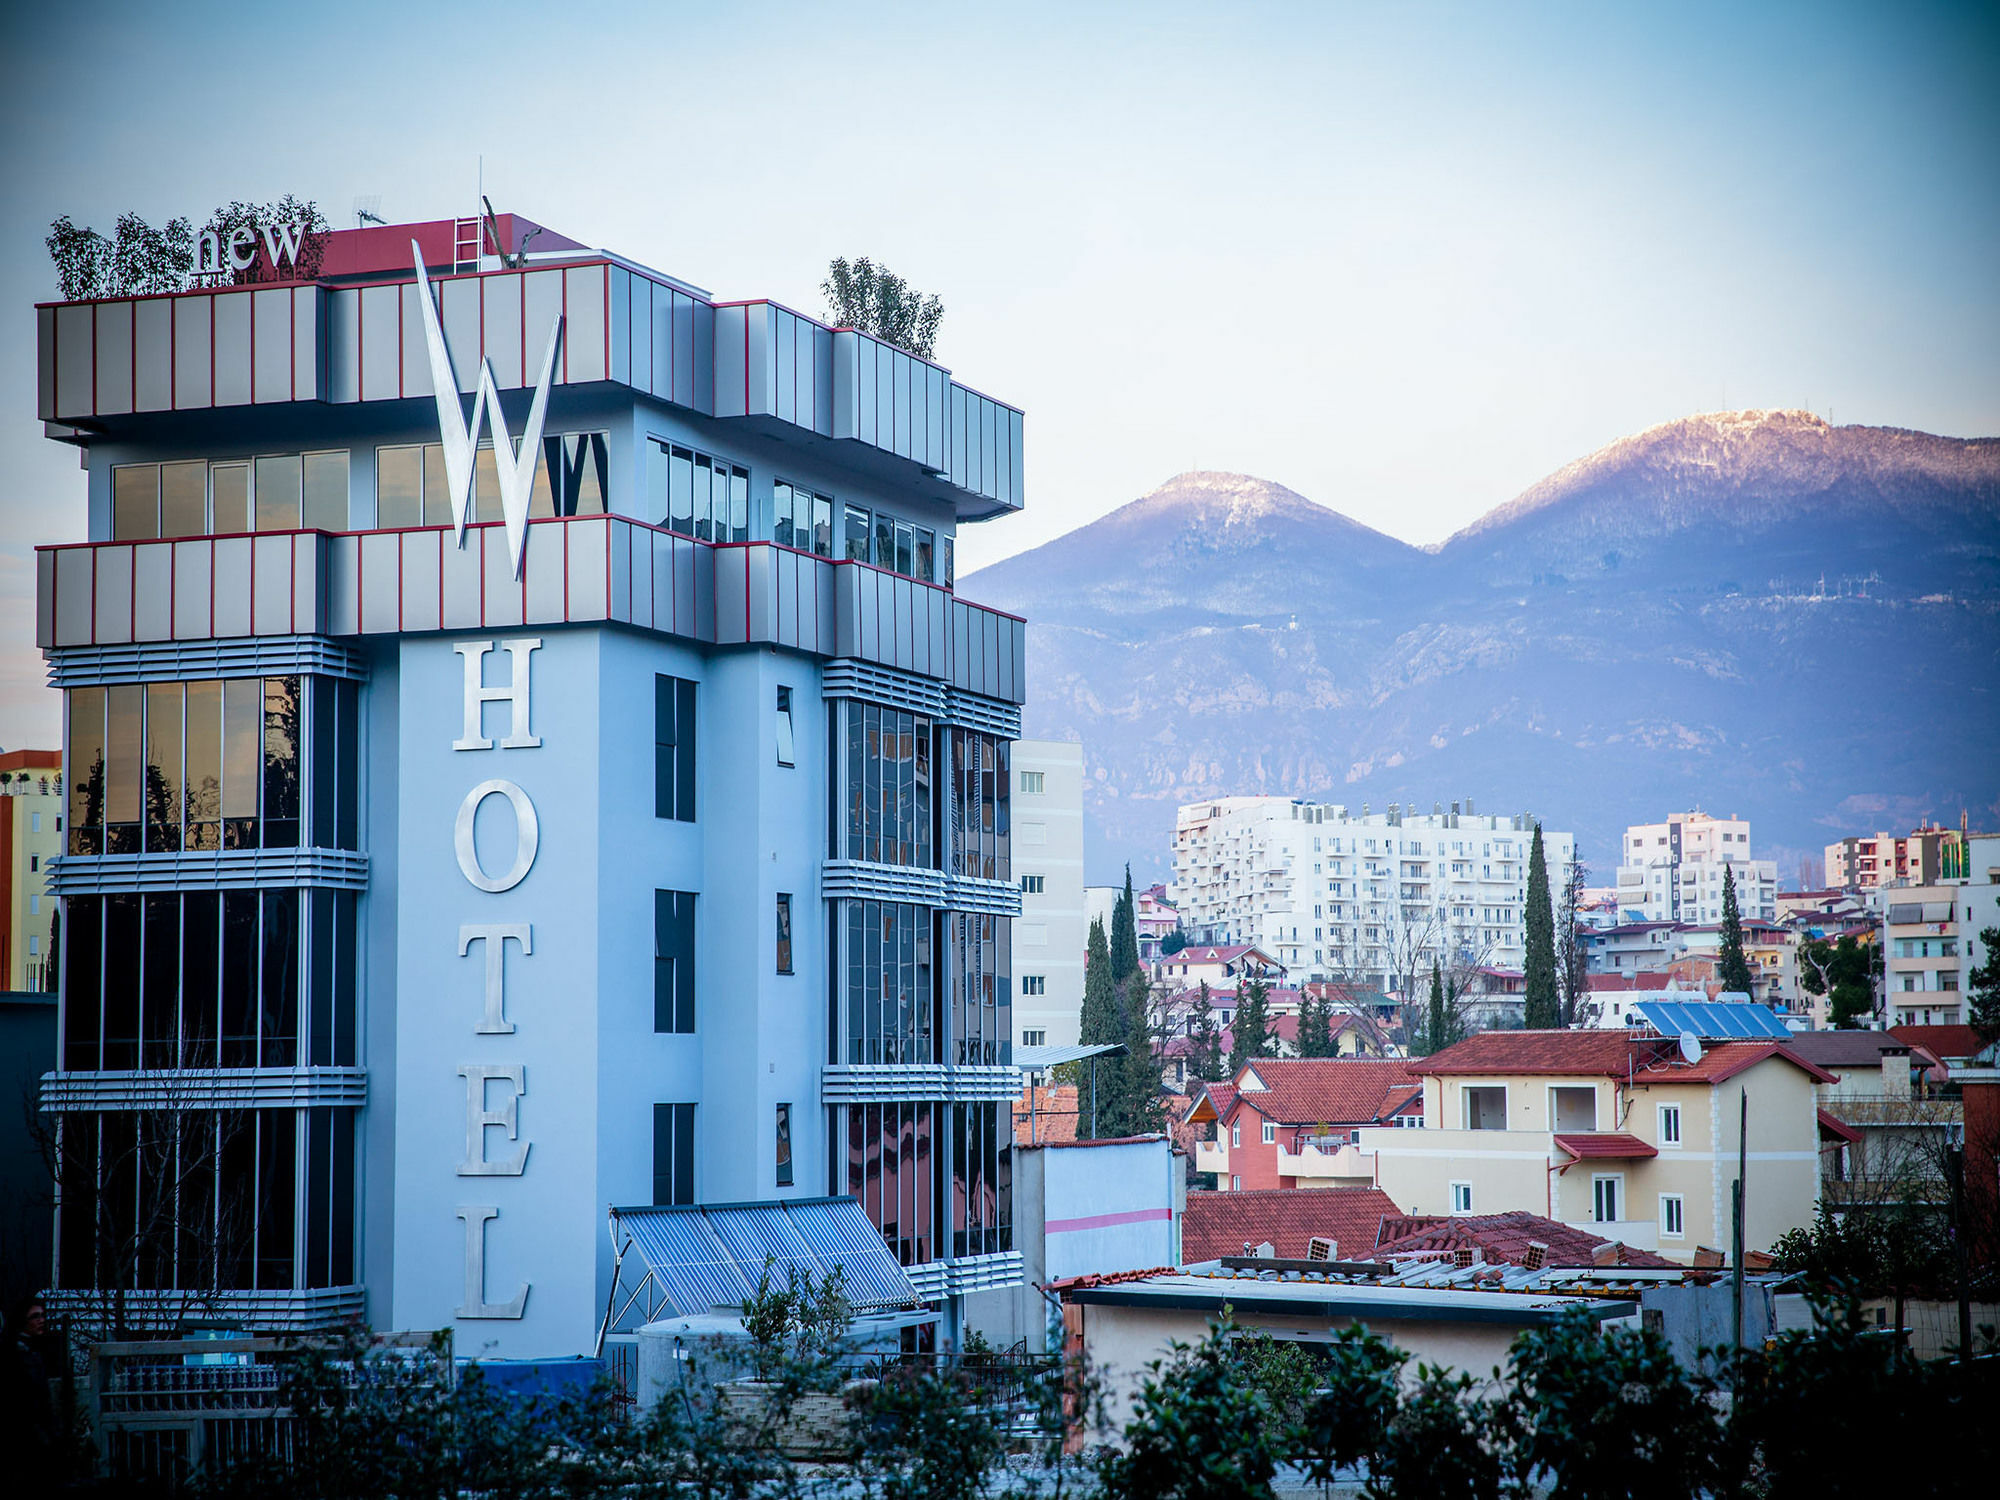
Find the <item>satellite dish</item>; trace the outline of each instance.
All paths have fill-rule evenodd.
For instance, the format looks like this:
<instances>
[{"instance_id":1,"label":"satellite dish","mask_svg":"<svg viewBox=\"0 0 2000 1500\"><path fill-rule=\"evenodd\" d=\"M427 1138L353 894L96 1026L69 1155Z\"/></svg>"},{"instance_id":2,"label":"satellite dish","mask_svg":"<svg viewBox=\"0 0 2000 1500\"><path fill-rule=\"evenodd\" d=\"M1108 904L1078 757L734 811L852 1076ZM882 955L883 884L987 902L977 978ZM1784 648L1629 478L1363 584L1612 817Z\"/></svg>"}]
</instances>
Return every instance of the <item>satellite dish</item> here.
<instances>
[{"instance_id":1,"label":"satellite dish","mask_svg":"<svg viewBox=\"0 0 2000 1500\"><path fill-rule=\"evenodd\" d=\"M1703 1049L1700 1041L1692 1031L1682 1031L1679 1037L1679 1050L1684 1061L1691 1065L1698 1063L1703 1055Z\"/></svg>"}]
</instances>

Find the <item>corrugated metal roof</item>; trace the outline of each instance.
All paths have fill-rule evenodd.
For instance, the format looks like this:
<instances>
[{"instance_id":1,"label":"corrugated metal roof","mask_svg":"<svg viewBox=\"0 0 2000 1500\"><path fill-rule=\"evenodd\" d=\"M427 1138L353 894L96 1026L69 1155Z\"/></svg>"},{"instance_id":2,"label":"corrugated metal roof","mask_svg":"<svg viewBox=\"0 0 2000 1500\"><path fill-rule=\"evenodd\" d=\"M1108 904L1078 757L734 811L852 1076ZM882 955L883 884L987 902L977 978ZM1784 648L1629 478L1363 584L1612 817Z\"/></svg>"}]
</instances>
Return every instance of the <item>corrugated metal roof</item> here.
<instances>
[{"instance_id":1,"label":"corrugated metal roof","mask_svg":"<svg viewBox=\"0 0 2000 1500\"><path fill-rule=\"evenodd\" d=\"M1014 1066L1023 1071L1039 1071L1064 1063L1100 1056L1125 1053L1124 1044L1098 1044L1094 1045L1069 1045L1038 1047L1015 1046L1013 1050Z\"/></svg>"},{"instance_id":2,"label":"corrugated metal roof","mask_svg":"<svg viewBox=\"0 0 2000 1500\"><path fill-rule=\"evenodd\" d=\"M881 1236L854 1199L842 1197L710 1206L614 1208L615 1222L644 1260L654 1288L675 1313L692 1317L716 1308L736 1308L753 1295L769 1260L774 1284L784 1284L792 1267L821 1280L837 1266L842 1269L848 1298L857 1309L913 1304L922 1301Z\"/></svg>"},{"instance_id":3,"label":"corrugated metal roof","mask_svg":"<svg viewBox=\"0 0 2000 1500\"><path fill-rule=\"evenodd\" d=\"M1791 1033L1769 1008L1761 1005L1659 1000L1638 1002L1633 1007L1646 1023L1662 1034L1670 1037L1689 1032L1701 1039L1766 1038L1789 1040Z\"/></svg>"}]
</instances>

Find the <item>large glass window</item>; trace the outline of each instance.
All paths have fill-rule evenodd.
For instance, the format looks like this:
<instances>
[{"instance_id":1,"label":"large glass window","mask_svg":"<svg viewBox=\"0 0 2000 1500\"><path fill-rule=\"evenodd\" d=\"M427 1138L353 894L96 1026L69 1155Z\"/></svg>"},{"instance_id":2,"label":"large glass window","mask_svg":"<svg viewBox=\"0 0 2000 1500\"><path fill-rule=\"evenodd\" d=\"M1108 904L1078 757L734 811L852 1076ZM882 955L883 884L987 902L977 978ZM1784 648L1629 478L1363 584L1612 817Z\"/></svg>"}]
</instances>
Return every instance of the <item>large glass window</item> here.
<instances>
[{"instance_id":1,"label":"large glass window","mask_svg":"<svg viewBox=\"0 0 2000 1500\"><path fill-rule=\"evenodd\" d=\"M304 740L308 689L315 747L311 840L324 847L358 847L358 693L352 682L285 676L77 688L68 692L69 853L83 855L299 846L304 830Z\"/></svg>"},{"instance_id":2,"label":"large glass window","mask_svg":"<svg viewBox=\"0 0 2000 1500\"><path fill-rule=\"evenodd\" d=\"M57 1283L66 1290L299 1290L355 1284L353 1111L320 1107L308 1110L215 1111L190 1109L67 1115L63 1120L58 1174L62 1196ZM301 1135L305 1173L300 1181Z\"/></svg>"},{"instance_id":3,"label":"large glass window","mask_svg":"<svg viewBox=\"0 0 2000 1500\"><path fill-rule=\"evenodd\" d=\"M654 1012L656 1033L691 1034L695 1031L695 894L686 892L655 890L655 912Z\"/></svg>"},{"instance_id":4,"label":"large glass window","mask_svg":"<svg viewBox=\"0 0 2000 1500\"><path fill-rule=\"evenodd\" d=\"M845 977L846 1054L842 1061L860 1064L927 1064L939 1061L935 1046L937 997L933 956L932 910L905 903L850 901L844 903L845 917L840 964Z\"/></svg>"},{"instance_id":5,"label":"large glass window","mask_svg":"<svg viewBox=\"0 0 2000 1500\"><path fill-rule=\"evenodd\" d=\"M952 836L953 869L962 875L1001 880L1011 880L1010 791L1010 743L1006 740L969 730L953 728L950 733L953 761L951 804L946 816Z\"/></svg>"},{"instance_id":6,"label":"large glass window","mask_svg":"<svg viewBox=\"0 0 2000 1500\"><path fill-rule=\"evenodd\" d=\"M848 700L843 707L847 730L844 803L847 809L844 858L925 868L933 868L932 721L924 715Z\"/></svg>"},{"instance_id":7,"label":"large glass window","mask_svg":"<svg viewBox=\"0 0 2000 1500\"><path fill-rule=\"evenodd\" d=\"M847 1108L848 1134L846 1192L856 1198L903 1265L914 1265L936 1259L936 1163L933 1150L939 1105L919 1103L855 1105Z\"/></svg>"},{"instance_id":8,"label":"large glass window","mask_svg":"<svg viewBox=\"0 0 2000 1500\"><path fill-rule=\"evenodd\" d=\"M823 556L831 556L833 499L784 481L773 484L772 519L772 539L779 544Z\"/></svg>"},{"instance_id":9,"label":"large glass window","mask_svg":"<svg viewBox=\"0 0 2000 1500\"><path fill-rule=\"evenodd\" d=\"M696 683L669 675L655 674L655 816L693 823L696 818L696 760L697 726Z\"/></svg>"},{"instance_id":10,"label":"large glass window","mask_svg":"<svg viewBox=\"0 0 2000 1500\"><path fill-rule=\"evenodd\" d=\"M683 535L710 542L749 541L749 473L746 468L660 439L649 439L647 446L647 521Z\"/></svg>"},{"instance_id":11,"label":"large glass window","mask_svg":"<svg viewBox=\"0 0 2000 1500\"><path fill-rule=\"evenodd\" d=\"M1011 1063L1011 919L992 915L952 914L949 918L953 942L952 991L953 1061L960 1064L1003 1065Z\"/></svg>"},{"instance_id":12,"label":"large glass window","mask_svg":"<svg viewBox=\"0 0 2000 1500\"><path fill-rule=\"evenodd\" d=\"M530 487L530 518L604 514L609 510L608 433L586 432L544 436ZM376 452L376 527L382 529L453 525L442 444L386 446ZM489 441L475 450L473 519L482 523L504 520L495 453Z\"/></svg>"},{"instance_id":13,"label":"large glass window","mask_svg":"<svg viewBox=\"0 0 2000 1500\"><path fill-rule=\"evenodd\" d=\"M1011 1107L1003 1102L952 1106L954 1131L951 1192L952 1255L969 1256L1001 1253L1012 1249L1011 1200Z\"/></svg>"},{"instance_id":14,"label":"large glass window","mask_svg":"<svg viewBox=\"0 0 2000 1500\"><path fill-rule=\"evenodd\" d=\"M77 1071L355 1065L356 968L354 895L348 891L265 889L69 897L65 903L65 976L62 1011L64 1068Z\"/></svg>"}]
</instances>

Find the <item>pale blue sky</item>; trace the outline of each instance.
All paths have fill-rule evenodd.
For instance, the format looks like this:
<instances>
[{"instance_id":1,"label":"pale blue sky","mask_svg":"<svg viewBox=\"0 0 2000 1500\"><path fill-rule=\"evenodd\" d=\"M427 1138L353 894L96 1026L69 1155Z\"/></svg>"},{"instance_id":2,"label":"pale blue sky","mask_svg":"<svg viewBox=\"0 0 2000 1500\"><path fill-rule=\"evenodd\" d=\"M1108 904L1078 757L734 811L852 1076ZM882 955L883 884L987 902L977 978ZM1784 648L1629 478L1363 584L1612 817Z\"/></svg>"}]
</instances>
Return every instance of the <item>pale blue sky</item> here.
<instances>
[{"instance_id":1,"label":"pale blue sky","mask_svg":"<svg viewBox=\"0 0 2000 1500\"><path fill-rule=\"evenodd\" d=\"M237 10L158 3L8 9L0 21L0 331L0 457L11 482L0 505L0 746L51 740L55 723L30 640L31 546L81 536L81 483L72 451L43 441L33 417L33 303L55 293L41 238L55 214L105 228L127 207L155 221L296 190L348 225L355 196L376 193L392 220L468 212L481 154L494 203L732 296L771 295L811 312L830 255L872 253L947 301L939 355L963 380L1027 408L1027 512L966 539L965 568L1057 535L1193 466L1251 471L1411 541L1434 542L1572 458L1621 435L1698 409L1809 405L1825 416L1968 436L2000 434L2000 8L1938 5L1006 6L345 5Z\"/></svg>"}]
</instances>

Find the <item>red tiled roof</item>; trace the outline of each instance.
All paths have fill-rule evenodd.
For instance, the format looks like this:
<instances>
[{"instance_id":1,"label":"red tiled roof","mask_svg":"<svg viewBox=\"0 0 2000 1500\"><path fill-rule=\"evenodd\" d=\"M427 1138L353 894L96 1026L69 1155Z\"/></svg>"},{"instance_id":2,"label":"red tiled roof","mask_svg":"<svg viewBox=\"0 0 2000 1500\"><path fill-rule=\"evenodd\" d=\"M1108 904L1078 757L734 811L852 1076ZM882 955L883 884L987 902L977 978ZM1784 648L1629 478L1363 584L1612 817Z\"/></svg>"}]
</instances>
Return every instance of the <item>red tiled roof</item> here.
<instances>
[{"instance_id":1,"label":"red tiled roof","mask_svg":"<svg viewBox=\"0 0 2000 1500\"><path fill-rule=\"evenodd\" d=\"M1186 1118L1192 1121L1198 1113L1202 1120L1218 1118L1227 1113L1236 1096L1236 1089L1232 1083L1202 1083L1195 1086Z\"/></svg>"},{"instance_id":2,"label":"red tiled roof","mask_svg":"<svg viewBox=\"0 0 2000 1500\"><path fill-rule=\"evenodd\" d=\"M1638 1159L1658 1156L1657 1148L1628 1133L1605 1132L1584 1134L1557 1133L1553 1137L1554 1143L1578 1159Z\"/></svg>"},{"instance_id":3,"label":"red tiled roof","mask_svg":"<svg viewBox=\"0 0 2000 1500\"><path fill-rule=\"evenodd\" d=\"M1456 1249L1464 1244L1483 1250L1487 1260L1523 1264L1531 1240L1547 1245L1546 1264L1557 1269L1595 1266L1595 1253L1609 1241L1585 1231L1522 1210L1503 1213L1448 1218L1405 1215L1383 1220L1380 1241L1368 1254L1377 1259ZM1617 1264L1629 1268L1678 1269L1676 1263L1652 1252L1622 1245Z\"/></svg>"},{"instance_id":4,"label":"red tiled roof","mask_svg":"<svg viewBox=\"0 0 2000 1500\"><path fill-rule=\"evenodd\" d=\"M1343 1256L1365 1254L1375 1242L1383 1219L1401 1212L1390 1197L1376 1187L1189 1192L1182 1225L1182 1262L1190 1263L1243 1254L1243 1246L1270 1242L1279 1258L1304 1258L1313 1235L1333 1237Z\"/></svg>"},{"instance_id":5,"label":"red tiled roof","mask_svg":"<svg viewBox=\"0 0 2000 1500\"><path fill-rule=\"evenodd\" d=\"M1862 1132L1838 1119L1825 1109L1821 1109L1816 1112L1822 1138L1834 1138L1853 1144L1862 1141Z\"/></svg>"},{"instance_id":6,"label":"red tiled roof","mask_svg":"<svg viewBox=\"0 0 2000 1500\"><path fill-rule=\"evenodd\" d=\"M1681 1063L1673 1040L1646 1034L1609 1029L1554 1031L1490 1031L1477 1034L1445 1050L1411 1063L1412 1073L1457 1076L1490 1076L1525 1075L1626 1077L1650 1083L1681 1082L1718 1083L1772 1056L1780 1056L1822 1082L1834 1082L1833 1075L1774 1041L1719 1041L1708 1044L1699 1063Z\"/></svg>"},{"instance_id":7,"label":"red tiled roof","mask_svg":"<svg viewBox=\"0 0 2000 1500\"><path fill-rule=\"evenodd\" d=\"M1889 1034L1914 1046L1921 1046L1942 1060L1970 1057L1979 1052L1984 1045L1977 1030L1970 1025L1900 1025L1889 1028Z\"/></svg>"},{"instance_id":8,"label":"red tiled roof","mask_svg":"<svg viewBox=\"0 0 2000 1500\"><path fill-rule=\"evenodd\" d=\"M1661 991L1668 988L1675 977L1664 972L1647 972L1628 974L1593 974L1586 977L1586 990L1593 993L1626 993L1644 991Z\"/></svg>"},{"instance_id":9,"label":"red tiled roof","mask_svg":"<svg viewBox=\"0 0 2000 1500\"><path fill-rule=\"evenodd\" d=\"M1366 1124L1384 1116L1407 1099L1413 1080L1406 1059L1316 1058L1312 1059L1270 1059L1249 1063L1237 1076L1236 1105L1251 1107L1263 1116L1283 1125ZM1245 1074L1253 1070L1265 1087L1260 1090L1244 1087Z\"/></svg>"},{"instance_id":10,"label":"red tiled roof","mask_svg":"<svg viewBox=\"0 0 2000 1500\"><path fill-rule=\"evenodd\" d=\"M1072 1142L1077 1139L1078 1091L1072 1084L1027 1088L1014 1102L1014 1138L1017 1144L1030 1144L1031 1125L1034 1142L1042 1144Z\"/></svg>"}]
</instances>

